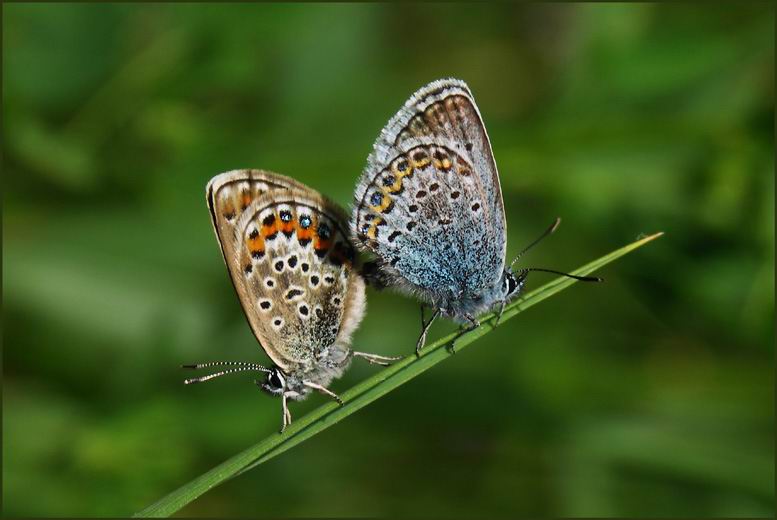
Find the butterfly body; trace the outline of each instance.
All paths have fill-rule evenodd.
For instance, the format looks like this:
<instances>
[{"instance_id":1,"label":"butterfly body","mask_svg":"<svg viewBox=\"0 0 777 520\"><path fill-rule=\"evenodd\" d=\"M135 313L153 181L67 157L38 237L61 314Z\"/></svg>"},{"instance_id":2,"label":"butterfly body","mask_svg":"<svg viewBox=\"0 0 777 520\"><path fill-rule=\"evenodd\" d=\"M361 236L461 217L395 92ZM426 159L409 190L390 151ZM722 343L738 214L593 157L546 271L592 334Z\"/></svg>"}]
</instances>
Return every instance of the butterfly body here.
<instances>
[{"instance_id":1,"label":"butterfly body","mask_svg":"<svg viewBox=\"0 0 777 520\"><path fill-rule=\"evenodd\" d=\"M471 322L475 316L516 295L520 288L509 268L505 268L506 228L500 184L487 133L469 88L460 80L448 79L433 82L417 91L390 121L378 137L356 191L351 227L358 244L376 256L375 282L379 285L390 286L415 296L444 315L460 322Z\"/></svg>"}]
</instances>

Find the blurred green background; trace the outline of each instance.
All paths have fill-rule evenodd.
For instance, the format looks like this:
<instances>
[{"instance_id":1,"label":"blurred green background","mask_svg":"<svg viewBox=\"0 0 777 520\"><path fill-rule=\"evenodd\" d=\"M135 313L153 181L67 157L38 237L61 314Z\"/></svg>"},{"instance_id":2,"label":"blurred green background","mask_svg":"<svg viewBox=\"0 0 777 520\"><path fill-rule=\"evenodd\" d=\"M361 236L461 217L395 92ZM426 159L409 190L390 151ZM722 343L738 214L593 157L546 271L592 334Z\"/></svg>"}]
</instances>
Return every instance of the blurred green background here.
<instances>
[{"instance_id":1,"label":"blurred green background","mask_svg":"<svg viewBox=\"0 0 777 520\"><path fill-rule=\"evenodd\" d=\"M774 9L770 3L728 5L650 4L221 5L3 4L4 255L3 511L6 515L127 516L277 429L281 403L255 390L249 374L185 388L182 362L224 359L267 361L244 320L217 246L204 201L204 185L216 172L252 166L291 175L346 205L380 127L416 88L438 77L456 76L470 83L488 127L501 174L512 257L558 215L564 218L560 230L524 259L522 264L571 270L646 233L664 230L667 236L605 269L606 285L578 285L519 316L469 349L308 442L203 496L180 512L183 516L492 515L772 516L774 505ZM354 340L359 349L384 354L409 354L418 335L418 306L408 298L370 291L368 313ZM331 388L340 392L376 370L359 362ZM314 395L291 409L297 418L326 400ZM530 278L529 289L550 279L540 274ZM435 324L431 339L453 328Z\"/></svg>"}]
</instances>

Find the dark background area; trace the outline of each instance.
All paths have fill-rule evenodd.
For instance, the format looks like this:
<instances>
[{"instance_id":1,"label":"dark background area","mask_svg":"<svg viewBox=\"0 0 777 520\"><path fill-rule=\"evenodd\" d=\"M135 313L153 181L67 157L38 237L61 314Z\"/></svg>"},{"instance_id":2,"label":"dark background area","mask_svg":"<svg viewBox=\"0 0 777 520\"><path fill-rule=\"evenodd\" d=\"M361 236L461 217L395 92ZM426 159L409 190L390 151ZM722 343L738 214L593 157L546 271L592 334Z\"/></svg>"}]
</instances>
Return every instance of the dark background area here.
<instances>
[{"instance_id":1,"label":"dark background area","mask_svg":"<svg viewBox=\"0 0 777 520\"><path fill-rule=\"evenodd\" d=\"M180 363L213 359L268 361L247 326L218 250L204 201L204 186L214 174L238 167L266 168L295 177L346 205L379 129L414 90L435 78L453 76L469 82L490 132L506 202L510 258L560 215L562 228L524 259L522 264L570 270L650 232L665 231L665 237L603 269L605 285L577 285L515 318L475 345L301 446L203 496L181 512L190 516L485 515L770 516L774 514L774 9L770 3L747 4L305 5L3 4L4 205L3 218L3 513L15 516L119 516L133 513L277 429L281 403L257 391L248 374L185 388ZM418 334L418 305L402 296L369 291L368 313L353 342L360 349L385 354L409 354ZM342 391L376 370L357 362L331 389ZM296 418L326 399L314 396L292 407ZM539 273L529 279L529 290L548 280ZM434 326L430 340L453 327Z\"/></svg>"}]
</instances>

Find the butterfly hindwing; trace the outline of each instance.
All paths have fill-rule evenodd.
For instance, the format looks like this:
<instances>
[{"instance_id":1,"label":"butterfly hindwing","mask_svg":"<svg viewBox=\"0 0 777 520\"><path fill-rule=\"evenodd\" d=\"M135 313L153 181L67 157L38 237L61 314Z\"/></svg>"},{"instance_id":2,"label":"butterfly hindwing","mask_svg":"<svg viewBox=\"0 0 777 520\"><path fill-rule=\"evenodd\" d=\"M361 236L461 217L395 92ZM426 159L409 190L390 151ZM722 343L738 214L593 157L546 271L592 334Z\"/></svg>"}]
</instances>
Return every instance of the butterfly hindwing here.
<instances>
[{"instance_id":1,"label":"butterfly hindwing","mask_svg":"<svg viewBox=\"0 0 777 520\"><path fill-rule=\"evenodd\" d=\"M261 195L246 208L236 225L232 248L235 252L229 266L241 302L252 329L268 355L284 370L315 365L318 354L335 343L347 343L351 334L361 319L364 309L364 288L362 280L353 268L354 250L348 238L346 219L341 209L310 189L294 187L287 190L272 190Z\"/></svg>"}]
</instances>

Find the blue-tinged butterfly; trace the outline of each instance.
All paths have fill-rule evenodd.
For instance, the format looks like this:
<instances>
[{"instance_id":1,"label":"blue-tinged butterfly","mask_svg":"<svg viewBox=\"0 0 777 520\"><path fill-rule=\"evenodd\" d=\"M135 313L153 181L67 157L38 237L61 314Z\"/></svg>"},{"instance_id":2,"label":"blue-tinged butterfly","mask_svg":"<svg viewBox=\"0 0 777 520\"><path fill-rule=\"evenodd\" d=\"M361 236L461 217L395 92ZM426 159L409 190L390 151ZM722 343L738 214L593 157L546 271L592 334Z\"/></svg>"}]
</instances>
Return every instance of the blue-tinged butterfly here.
<instances>
[{"instance_id":1,"label":"blue-tinged butterfly","mask_svg":"<svg viewBox=\"0 0 777 520\"><path fill-rule=\"evenodd\" d=\"M478 108L467 85L456 78L431 82L414 93L380 133L355 191L355 202L350 224L355 242L378 258L364 269L369 281L377 286L388 286L418 297L422 302L422 332L415 349L420 352L432 323L440 314L477 328L479 314L497 306L502 312L507 302L519 295L530 271L552 272L585 281L602 281L594 277L581 277L539 268L523 268L514 272L506 263L506 224L499 178L489 139ZM428 323L423 320L423 302L435 311ZM559 219L538 239L523 250L522 254L557 227Z\"/></svg>"},{"instance_id":2,"label":"blue-tinged butterfly","mask_svg":"<svg viewBox=\"0 0 777 520\"><path fill-rule=\"evenodd\" d=\"M287 400L301 400L314 390L341 402L338 396L327 388L332 380L342 375L353 357L361 357L372 363L386 365L395 358L353 351L350 347L351 337L366 311L364 282L358 271L354 248L349 238L347 216L340 207L314 190L288 177L262 170L236 170L217 175L207 184L206 195L213 226L231 278L252 331L275 366L266 367L257 363L220 361L183 366L189 368L225 367L216 373L185 380L187 384L206 381L227 374L245 371L266 372L265 381L254 381L262 390L282 398L282 432L291 421Z\"/></svg>"}]
</instances>

